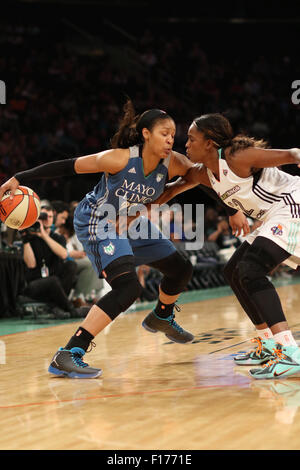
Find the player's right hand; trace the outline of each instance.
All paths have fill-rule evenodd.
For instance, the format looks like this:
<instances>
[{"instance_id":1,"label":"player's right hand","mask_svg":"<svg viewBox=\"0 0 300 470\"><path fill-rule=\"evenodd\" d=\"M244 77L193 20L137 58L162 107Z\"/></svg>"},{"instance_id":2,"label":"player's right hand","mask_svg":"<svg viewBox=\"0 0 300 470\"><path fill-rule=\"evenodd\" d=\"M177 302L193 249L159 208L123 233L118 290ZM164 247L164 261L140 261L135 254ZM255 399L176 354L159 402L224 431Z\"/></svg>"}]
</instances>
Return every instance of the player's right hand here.
<instances>
[{"instance_id":1,"label":"player's right hand","mask_svg":"<svg viewBox=\"0 0 300 470\"><path fill-rule=\"evenodd\" d=\"M237 213L229 217L229 224L232 230L233 235L237 237L241 236L245 236L249 234L250 233L250 229L249 224L245 215L240 211L237 212Z\"/></svg>"},{"instance_id":2,"label":"player's right hand","mask_svg":"<svg viewBox=\"0 0 300 470\"><path fill-rule=\"evenodd\" d=\"M10 191L10 199L13 199L16 189L19 187L19 181L14 177L11 178L3 184L1 185L0 190L0 201L6 191Z\"/></svg>"}]
</instances>

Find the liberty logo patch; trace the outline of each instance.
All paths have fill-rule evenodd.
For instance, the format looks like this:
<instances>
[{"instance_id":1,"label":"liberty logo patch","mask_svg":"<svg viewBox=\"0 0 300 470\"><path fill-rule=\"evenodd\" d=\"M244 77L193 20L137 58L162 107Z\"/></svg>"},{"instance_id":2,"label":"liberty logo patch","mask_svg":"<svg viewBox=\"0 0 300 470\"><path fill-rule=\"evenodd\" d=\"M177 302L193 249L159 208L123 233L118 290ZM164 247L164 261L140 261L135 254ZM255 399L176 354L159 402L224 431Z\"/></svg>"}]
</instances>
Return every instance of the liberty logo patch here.
<instances>
[{"instance_id":1,"label":"liberty logo patch","mask_svg":"<svg viewBox=\"0 0 300 470\"><path fill-rule=\"evenodd\" d=\"M115 251L115 247L111 241L109 244L109 245L103 247L103 250L105 254L109 255L113 255Z\"/></svg>"},{"instance_id":2,"label":"liberty logo patch","mask_svg":"<svg viewBox=\"0 0 300 470\"><path fill-rule=\"evenodd\" d=\"M283 228L280 223L279 225L278 223L278 225L271 228L271 230L273 234L273 235L277 235L281 236L283 233Z\"/></svg>"}]
</instances>

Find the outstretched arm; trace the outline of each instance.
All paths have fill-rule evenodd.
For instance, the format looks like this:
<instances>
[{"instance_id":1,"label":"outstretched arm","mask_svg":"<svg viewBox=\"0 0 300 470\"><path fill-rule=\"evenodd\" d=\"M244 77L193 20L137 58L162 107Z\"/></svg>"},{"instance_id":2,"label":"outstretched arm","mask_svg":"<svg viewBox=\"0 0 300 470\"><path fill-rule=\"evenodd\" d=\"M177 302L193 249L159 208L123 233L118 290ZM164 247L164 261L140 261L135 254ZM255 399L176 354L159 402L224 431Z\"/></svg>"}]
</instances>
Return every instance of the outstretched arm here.
<instances>
[{"instance_id":1,"label":"outstretched arm","mask_svg":"<svg viewBox=\"0 0 300 470\"><path fill-rule=\"evenodd\" d=\"M250 147L243 150L237 151L234 156L234 160L231 161L230 166L233 171L239 176L245 178L249 176L259 169L270 167L277 167L289 164L298 164L300 167L300 149L294 148L286 150L276 149L267 149L252 147Z\"/></svg>"},{"instance_id":2,"label":"outstretched arm","mask_svg":"<svg viewBox=\"0 0 300 470\"><path fill-rule=\"evenodd\" d=\"M192 166L184 176L179 178L174 183L168 183L164 192L154 203L162 205L162 204L166 203L172 199L177 195L192 188L197 187L204 191L220 205L224 208L229 218L229 224L232 230L233 235L238 236L242 234L245 236L250 233L250 228L246 217L242 212L228 206L224 202L211 187L210 184L206 169L203 165L196 164ZM147 208L148 212L152 209L150 204Z\"/></svg>"},{"instance_id":3,"label":"outstretched arm","mask_svg":"<svg viewBox=\"0 0 300 470\"><path fill-rule=\"evenodd\" d=\"M108 172L114 174L124 168L128 161L129 155L129 149L112 149L95 154L74 158L50 162L46 163L25 171L17 173L0 187L0 200L6 191L11 191L10 197L12 198L19 185L26 185L33 180L40 179L48 179L57 178L65 176L72 176L78 174L83 174L104 172Z\"/></svg>"},{"instance_id":4,"label":"outstretched arm","mask_svg":"<svg viewBox=\"0 0 300 470\"><path fill-rule=\"evenodd\" d=\"M164 193L155 201L155 204L162 204L166 203L172 199L177 195L195 187L201 185L207 186L209 189L210 183L207 175L206 168L201 164L195 164L190 167L186 173L175 181L170 183L166 184Z\"/></svg>"}]
</instances>

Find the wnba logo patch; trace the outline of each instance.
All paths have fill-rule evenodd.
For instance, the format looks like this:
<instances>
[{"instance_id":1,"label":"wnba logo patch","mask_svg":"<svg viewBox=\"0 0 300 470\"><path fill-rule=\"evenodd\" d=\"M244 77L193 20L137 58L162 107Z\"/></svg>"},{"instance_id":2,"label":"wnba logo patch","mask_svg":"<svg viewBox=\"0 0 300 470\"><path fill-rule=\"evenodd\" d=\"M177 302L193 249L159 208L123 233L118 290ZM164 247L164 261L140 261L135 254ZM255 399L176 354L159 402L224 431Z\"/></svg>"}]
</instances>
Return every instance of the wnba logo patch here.
<instances>
[{"instance_id":1,"label":"wnba logo patch","mask_svg":"<svg viewBox=\"0 0 300 470\"><path fill-rule=\"evenodd\" d=\"M281 236L283 233L283 228L279 223L278 225L271 228L271 232L272 230L273 235L277 235Z\"/></svg>"}]
</instances>

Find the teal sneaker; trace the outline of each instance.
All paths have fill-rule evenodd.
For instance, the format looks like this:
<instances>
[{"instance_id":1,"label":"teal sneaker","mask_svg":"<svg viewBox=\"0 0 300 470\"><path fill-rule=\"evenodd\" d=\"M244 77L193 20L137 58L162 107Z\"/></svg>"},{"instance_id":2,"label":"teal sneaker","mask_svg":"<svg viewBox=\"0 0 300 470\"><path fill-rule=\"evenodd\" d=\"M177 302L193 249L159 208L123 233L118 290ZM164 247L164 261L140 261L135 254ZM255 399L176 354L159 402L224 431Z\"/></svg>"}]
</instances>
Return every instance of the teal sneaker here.
<instances>
[{"instance_id":1,"label":"teal sneaker","mask_svg":"<svg viewBox=\"0 0 300 470\"><path fill-rule=\"evenodd\" d=\"M261 369L250 369L249 373L253 378L258 379L272 379L279 378L281 379L290 376L300 374L300 350L298 346L283 346L278 343L274 349L274 359L270 360L270 361L263 365Z\"/></svg>"},{"instance_id":2,"label":"teal sneaker","mask_svg":"<svg viewBox=\"0 0 300 470\"><path fill-rule=\"evenodd\" d=\"M254 343L257 342L257 346L255 350L246 353L240 354L234 357L234 363L238 365L259 365L264 363L268 361L274 357L273 349L276 348L276 342L272 339L262 339L261 337L257 337L250 340Z\"/></svg>"}]
</instances>

